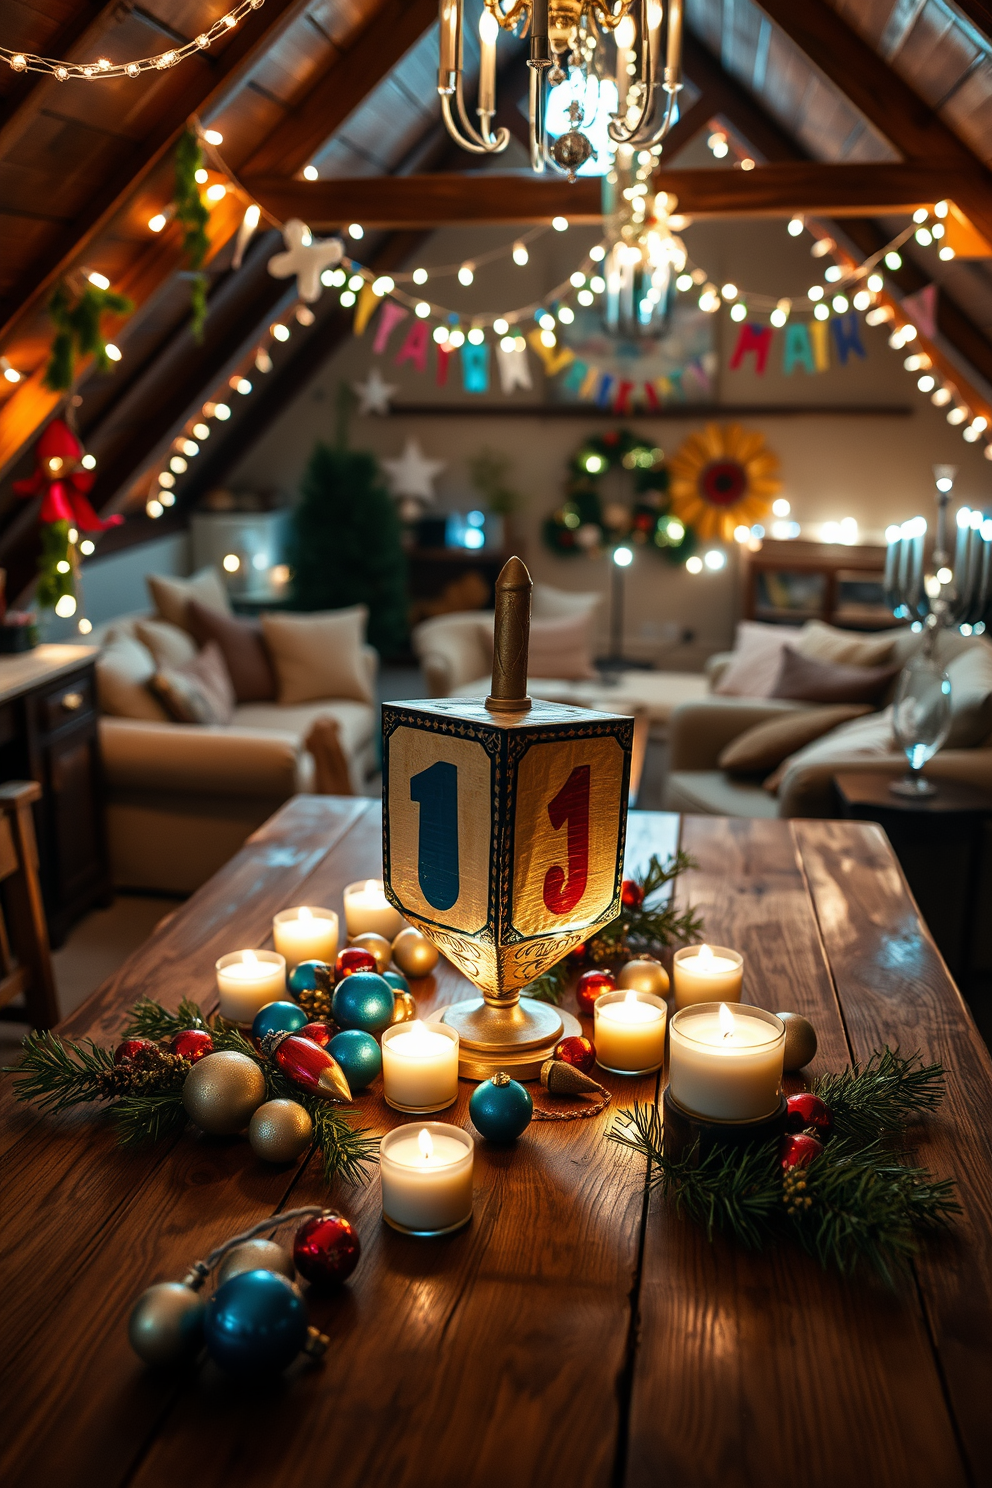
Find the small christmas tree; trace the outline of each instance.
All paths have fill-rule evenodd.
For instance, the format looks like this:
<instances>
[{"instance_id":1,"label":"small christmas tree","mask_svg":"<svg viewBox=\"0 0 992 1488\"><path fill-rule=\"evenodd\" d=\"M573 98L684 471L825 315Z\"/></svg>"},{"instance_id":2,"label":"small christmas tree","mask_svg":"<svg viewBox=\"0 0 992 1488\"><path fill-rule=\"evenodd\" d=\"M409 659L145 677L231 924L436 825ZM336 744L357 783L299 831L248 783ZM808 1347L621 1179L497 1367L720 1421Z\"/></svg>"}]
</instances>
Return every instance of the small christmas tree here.
<instances>
[{"instance_id":1,"label":"small christmas tree","mask_svg":"<svg viewBox=\"0 0 992 1488\"><path fill-rule=\"evenodd\" d=\"M348 450L341 441L336 447L317 443L301 483L301 499L294 512L289 554L294 573L293 607L307 612L364 604L369 608L368 639L384 658L402 655L407 641L407 569L398 516L371 453Z\"/></svg>"}]
</instances>

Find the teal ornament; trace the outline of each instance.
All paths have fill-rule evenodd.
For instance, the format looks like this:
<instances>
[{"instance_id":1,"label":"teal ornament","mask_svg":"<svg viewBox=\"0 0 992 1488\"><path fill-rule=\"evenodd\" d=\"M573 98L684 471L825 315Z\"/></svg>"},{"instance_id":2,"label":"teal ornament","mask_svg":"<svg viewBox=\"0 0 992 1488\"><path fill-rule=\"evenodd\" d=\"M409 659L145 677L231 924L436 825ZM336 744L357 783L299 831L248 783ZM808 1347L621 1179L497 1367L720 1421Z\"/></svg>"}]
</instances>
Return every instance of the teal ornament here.
<instances>
[{"instance_id":1,"label":"teal ornament","mask_svg":"<svg viewBox=\"0 0 992 1488\"><path fill-rule=\"evenodd\" d=\"M296 1033L309 1022L309 1017L296 1003L287 1001L275 1001L262 1007L255 1016L252 1025L252 1037L260 1042L268 1033L277 1032Z\"/></svg>"},{"instance_id":2,"label":"teal ornament","mask_svg":"<svg viewBox=\"0 0 992 1488\"><path fill-rule=\"evenodd\" d=\"M302 961L288 974L287 981L288 990L292 996L297 997L303 992L314 991L319 989L330 990L333 980L333 970L327 963L316 960Z\"/></svg>"},{"instance_id":3,"label":"teal ornament","mask_svg":"<svg viewBox=\"0 0 992 1488\"><path fill-rule=\"evenodd\" d=\"M335 989L332 1002L332 1016L341 1028L361 1030L372 1035L380 1033L391 1023L394 1006L394 989L378 972L357 972L341 980Z\"/></svg>"},{"instance_id":4,"label":"teal ornament","mask_svg":"<svg viewBox=\"0 0 992 1488\"><path fill-rule=\"evenodd\" d=\"M410 988L406 977L400 973L390 970L382 974L385 981L396 991L409 992Z\"/></svg>"},{"instance_id":5,"label":"teal ornament","mask_svg":"<svg viewBox=\"0 0 992 1488\"><path fill-rule=\"evenodd\" d=\"M307 1343L308 1317L305 1303L294 1285L284 1276L264 1269L237 1274L218 1288L208 1302L204 1319L204 1337L210 1357L227 1372L243 1376L259 1373L274 1373L286 1368Z\"/></svg>"},{"instance_id":6,"label":"teal ornament","mask_svg":"<svg viewBox=\"0 0 992 1488\"><path fill-rule=\"evenodd\" d=\"M330 1041L327 1051L339 1064L344 1073L352 1092L363 1090L372 1082L381 1071L382 1057L379 1045L373 1035L358 1029L350 1029L339 1033Z\"/></svg>"},{"instance_id":7,"label":"teal ornament","mask_svg":"<svg viewBox=\"0 0 992 1488\"><path fill-rule=\"evenodd\" d=\"M501 1071L478 1086L470 1098L469 1111L471 1121L483 1137L493 1142L511 1142L521 1135L530 1123L533 1112L533 1100L525 1087Z\"/></svg>"}]
</instances>

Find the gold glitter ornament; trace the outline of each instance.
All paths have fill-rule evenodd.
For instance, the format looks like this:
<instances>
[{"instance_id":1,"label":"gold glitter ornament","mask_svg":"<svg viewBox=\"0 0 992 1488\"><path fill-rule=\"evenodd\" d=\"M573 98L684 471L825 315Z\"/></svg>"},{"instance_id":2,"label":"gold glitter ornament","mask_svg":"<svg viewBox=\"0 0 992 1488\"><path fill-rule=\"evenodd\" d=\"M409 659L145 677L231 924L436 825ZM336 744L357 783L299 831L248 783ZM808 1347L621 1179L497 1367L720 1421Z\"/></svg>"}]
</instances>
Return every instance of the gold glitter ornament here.
<instances>
[{"instance_id":1,"label":"gold glitter ornament","mask_svg":"<svg viewBox=\"0 0 992 1488\"><path fill-rule=\"evenodd\" d=\"M389 1026L417 1019L417 1006L412 994L408 991L394 989L394 1007Z\"/></svg>"},{"instance_id":2,"label":"gold glitter ornament","mask_svg":"<svg viewBox=\"0 0 992 1488\"><path fill-rule=\"evenodd\" d=\"M413 927L408 927L398 934L392 944L392 955L396 965L406 975L416 978L425 977L433 971L439 960L439 951L426 937Z\"/></svg>"},{"instance_id":3,"label":"gold glitter ornament","mask_svg":"<svg viewBox=\"0 0 992 1488\"><path fill-rule=\"evenodd\" d=\"M268 1162L279 1164L287 1164L296 1161L307 1149L313 1137L313 1124L310 1115L299 1103L289 1099L274 1099L261 1104L251 1118L248 1133L250 1145L257 1156Z\"/></svg>"},{"instance_id":4,"label":"gold glitter ornament","mask_svg":"<svg viewBox=\"0 0 992 1488\"><path fill-rule=\"evenodd\" d=\"M387 938L374 932L367 932L349 940L349 945L367 950L372 954L376 962L376 972L381 975L390 967L393 955L393 950L392 946Z\"/></svg>"},{"instance_id":5,"label":"gold glitter ornament","mask_svg":"<svg viewBox=\"0 0 992 1488\"><path fill-rule=\"evenodd\" d=\"M265 1078L259 1065L248 1056L235 1051L223 1050L206 1056L193 1066L183 1085L182 1098L185 1110L196 1125L211 1135L233 1135L247 1128L253 1112L265 1101L266 1089Z\"/></svg>"},{"instance_id":6,"label":"gold glitter ornament","mask_svg":"<svg viewBox=\"0 0 992 1488\"><path fill-rule=\"evenodd\" d=\"M642 957L627 962L616 975L616 985L618 989L630 989L663 997L668 995L670 982L668 973L660 963L649 957Z\"/></svg>"}]
</instances>

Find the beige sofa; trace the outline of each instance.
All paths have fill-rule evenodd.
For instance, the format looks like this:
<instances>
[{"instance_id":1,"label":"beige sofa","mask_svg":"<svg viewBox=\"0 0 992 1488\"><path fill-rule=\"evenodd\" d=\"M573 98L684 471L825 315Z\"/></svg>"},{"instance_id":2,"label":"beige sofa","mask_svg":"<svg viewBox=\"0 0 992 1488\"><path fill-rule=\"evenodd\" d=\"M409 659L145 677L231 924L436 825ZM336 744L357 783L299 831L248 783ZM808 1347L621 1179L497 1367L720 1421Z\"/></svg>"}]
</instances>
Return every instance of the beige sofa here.
<instances>
[{"instance_id":1,"label":"beige sofa","mask_svg":"<svg viewBox=\"0 0 992 1488\"><path fill-rule=\"evenodd\" d=\"M800 702L709 694L706 698L674 708L669 725L670 757L665 803L668 809L685 813L753 817L829 817L838 814L832 782L835 775L844 771L876 771L889 776L906 768L905 755L892 749L868 752L857 745L858 730L849 725L797 754L786 768L776 795L768 792L758 780L737 777L720 768L718 761L723 749L748 729L792 711L808 709L811 705ZM944 748L924 767L927 776L963 781L992 792L992 736L974 748ZM937 639L938 656L945 666L969 647L983 647L992 654L988 640L944 630ZM894 639L893 663L905 664L921 645L921 637L905 627L881 634ZM706 669L711 688L731 661L731 652L711 657ZM849 750L843 741L853 738Z\"/></svg>"}]
</instances>

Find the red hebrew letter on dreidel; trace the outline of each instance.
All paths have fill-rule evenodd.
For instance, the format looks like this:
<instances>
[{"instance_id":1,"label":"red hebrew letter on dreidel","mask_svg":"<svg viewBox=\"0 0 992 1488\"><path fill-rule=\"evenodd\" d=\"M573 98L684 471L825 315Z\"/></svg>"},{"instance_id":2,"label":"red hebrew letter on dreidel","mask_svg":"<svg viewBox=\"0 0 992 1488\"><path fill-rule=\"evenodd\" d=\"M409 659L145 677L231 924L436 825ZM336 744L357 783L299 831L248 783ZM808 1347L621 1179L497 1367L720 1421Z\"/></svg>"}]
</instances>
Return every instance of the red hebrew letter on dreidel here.
<instances>
[{"instance_id":1,"label":"red hebrew letter on dreidel","mask_svg":"<svg viewBox=\"0 0 992 1488\"><path fill-rule=\"evenodd\" d=\"M543 890L544 903L551 913L562 915L569 913L577 906L586 890L589 862L590 766L582 765L574 768L564 786L548 804L548 814L553 827L556 831L568 822L567 841L568 876L558 864L547 870Z\"/></svg>"}]
</instances>

